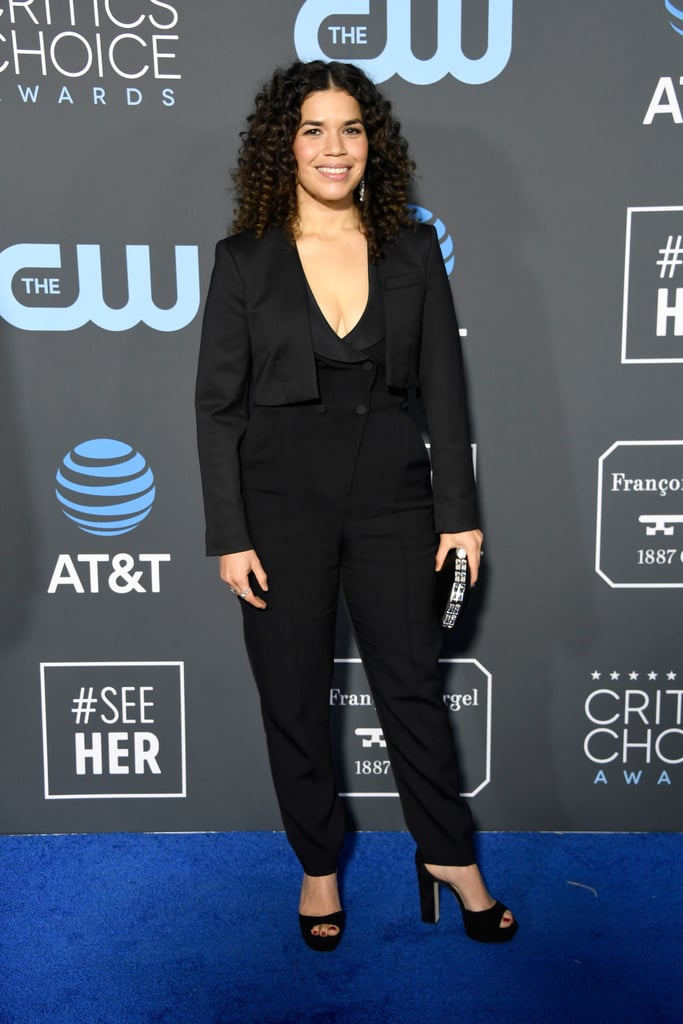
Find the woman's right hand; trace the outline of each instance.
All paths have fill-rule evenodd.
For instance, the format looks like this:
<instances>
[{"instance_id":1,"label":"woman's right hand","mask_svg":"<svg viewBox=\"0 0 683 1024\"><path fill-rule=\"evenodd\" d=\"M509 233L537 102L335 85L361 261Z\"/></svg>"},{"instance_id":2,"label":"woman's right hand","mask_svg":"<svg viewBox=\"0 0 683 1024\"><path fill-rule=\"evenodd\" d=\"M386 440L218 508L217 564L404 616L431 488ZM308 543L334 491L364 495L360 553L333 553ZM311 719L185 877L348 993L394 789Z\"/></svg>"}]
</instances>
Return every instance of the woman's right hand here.
<instances>
[{"instance_id":1,"label":"woman's right hand","mask_svg":"<svg viewBox=\"0 0 683 1024\"><path fill-rule=\"evenodd\" d=\"M219 573L222 580L239 596L247 592L242 599L257 608L263 609L267 607L266 602L254 594L249 584L249 574L253 573L260 587L264 591L268 590L267 576L259 559L254 549L236 552L219 556Z\"/></svg>"}]
</instances>

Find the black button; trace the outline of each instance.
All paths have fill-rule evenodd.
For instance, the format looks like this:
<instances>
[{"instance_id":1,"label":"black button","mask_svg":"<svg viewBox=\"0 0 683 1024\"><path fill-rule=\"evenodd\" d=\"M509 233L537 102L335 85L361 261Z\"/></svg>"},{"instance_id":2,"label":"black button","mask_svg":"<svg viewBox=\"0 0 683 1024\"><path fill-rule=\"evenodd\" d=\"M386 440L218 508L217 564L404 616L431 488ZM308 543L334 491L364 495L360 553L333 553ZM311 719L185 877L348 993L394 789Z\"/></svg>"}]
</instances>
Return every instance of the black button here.
<instances>
[{"instance_id":1,"label":"black button","mask_svg":"<svg viewBox=\"0 0 683 1024\"><path fill-rule=\"evenodd\" d=\"M366 413L368 408L364 405L360 404L356 407L356 410L357 414L362 415Z\"/></svg>"},{"instance_id":2,"label":"black button","mask_svg":"<svg viewBox=\"0 0 683 1024\"><path fill-rule=\"evenodd\" d=\"M374 364L370 360L366 360L368 361L363 362L362 367L365 371L371 371L373 368Z\"/></svg>"},{"instance_id":3,"label":"black button","mask_svg":"<svg viewBox=\"0 0 683 1024\"><path fill-rule=\"evenodd\" d=\"M316 413L323 414L321 413L326 413L326 407L325 405L321 403L315 408Z\"/></svg>"}]
</instances>

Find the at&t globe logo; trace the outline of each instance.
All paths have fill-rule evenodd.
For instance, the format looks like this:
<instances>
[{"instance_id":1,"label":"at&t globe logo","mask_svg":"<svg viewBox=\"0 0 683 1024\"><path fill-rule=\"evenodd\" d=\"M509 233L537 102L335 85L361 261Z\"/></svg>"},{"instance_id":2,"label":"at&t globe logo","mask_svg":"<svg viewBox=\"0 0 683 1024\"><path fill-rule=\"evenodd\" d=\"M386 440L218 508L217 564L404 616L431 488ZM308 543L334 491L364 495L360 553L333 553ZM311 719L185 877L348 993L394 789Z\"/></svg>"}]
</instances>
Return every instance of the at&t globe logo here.
<instances>
[{"instance_id":1,"label":"at&t globe logo","mask_svg":"<svg viewBox=\"0 0 683 1024\"><path fill-rule=\"evenodd\" d=\"M144 457L127 443L109 438L97 438L80 443L64 456L56 476L57 484L56 495L65 515L86 533L102 537L116 536L132 531L149 515L155 498L154 476Z\"/></svg>"},{"instance_id":2,"label":"at&t globe logo","mask_svg":"<svg viewBox=\"0 0 683 1024\"><path fill-rule=\"evenodd\" d=\"M671 17L669 21L670 26L680 35L683 36L683 6L678 7L670 0L664 0L664 6L666 10Z\"/></svg>"},{"instance_id":3,"label":"at&t globe logo","mask_svg":"<svg viewBox=\"0 0 683 1024\"><path fill-rule=\"evenodd\" d=\"M415 220L421 223L432 225L436 231L444 263L449 278L453 272L455 260L454 247L452 238L442 220L428 209L412 204L408 204Z\"/></svg>"}]
</instances>

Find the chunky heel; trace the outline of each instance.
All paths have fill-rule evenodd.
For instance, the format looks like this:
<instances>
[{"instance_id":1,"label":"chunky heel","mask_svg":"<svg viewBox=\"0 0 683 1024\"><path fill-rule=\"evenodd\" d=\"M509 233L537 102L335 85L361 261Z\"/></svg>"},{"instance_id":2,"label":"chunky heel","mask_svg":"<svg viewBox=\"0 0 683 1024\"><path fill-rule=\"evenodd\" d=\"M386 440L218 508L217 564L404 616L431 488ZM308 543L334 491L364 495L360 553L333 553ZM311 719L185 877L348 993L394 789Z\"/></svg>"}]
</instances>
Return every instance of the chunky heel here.
<instances>
[{"instance_id":1,"label":"chunky heel","mask_svg":"<svg viewBox=\"0 0 683 1024\"><path fill-rule=\"evenodd\" d=\"M427 870L416 854L416 863L421 909L421 918L424 923L437 924L440 916L439 883Z\"/></svg>"},{"instance_id":2,"label":"chunky heel","mask_svg":"<svg viewBox=\"0 0 683 1024\"><path fill-rule=\"evenodd\" d=\"M501 922L505 913L510 913L507 908L497 899L489 909L482 911L472 911L466 908L459 892L454 885L438 880L429 871L416 853L416 864L421 906L422 922L436 924L439 919L439 886L442 884L452 892L459 904L466 934L469 938L479 942L498 943L510 941L518 929L517 921L513 919L510 925L502 927Z\"/></svg>"}]
</instances>

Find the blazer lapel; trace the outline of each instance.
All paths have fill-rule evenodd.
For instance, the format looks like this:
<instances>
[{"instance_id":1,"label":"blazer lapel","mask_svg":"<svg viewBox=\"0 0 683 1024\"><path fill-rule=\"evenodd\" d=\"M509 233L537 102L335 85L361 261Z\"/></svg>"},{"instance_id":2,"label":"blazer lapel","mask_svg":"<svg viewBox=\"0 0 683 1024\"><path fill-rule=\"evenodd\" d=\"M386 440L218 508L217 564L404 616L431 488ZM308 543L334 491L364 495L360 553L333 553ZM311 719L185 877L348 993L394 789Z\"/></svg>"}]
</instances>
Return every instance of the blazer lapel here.
<instances>
[{"instance_id":1,"label":"blazer lapel","mask_svg":"<svg viewBox=\"0 0 683 1024\"><path fill-rule=\"evenodd\" d=\"M287 347L292 346L291 351L302 351L311 344L308 316L308 306L306 281L296 248L290 244L281 230L277 228L277 236L274 240L272 258L269 262L268 316L278 325L278 331L286 331L288 338Z\"/></svg>"},{"instance_id":2,"label":"blazer lapel","mask_svg":"<svg viewBox=\"0 0 683 1024\"><path fill-rule=\"evenodd\" d=\"M392 387L403 389L417 387L419 382L418 371L421 318L425 287L424 274L417 255L417 245L409 244L413 239L412 233L408 240L402 233L394 243L386 248L385 257L378 265L385 314L387 383Z\"/></svg>"},{"instance_id":3,"label":"blazer lapel","mask_svg":"<svg viewBox=\"0 0 683 1024\"><path fill-rule=\"evenodd\" d=\"M287 402L307 401L318 397L317 377L310 329L306 282L296 249L290 244L281 229L272 229L259 243L269 245L268 259L259 262L261 283L252 291L255 301L252 307L253 326L262 350L267 351L274 364L274 369Z\"/></svg>"}]
</instances>

